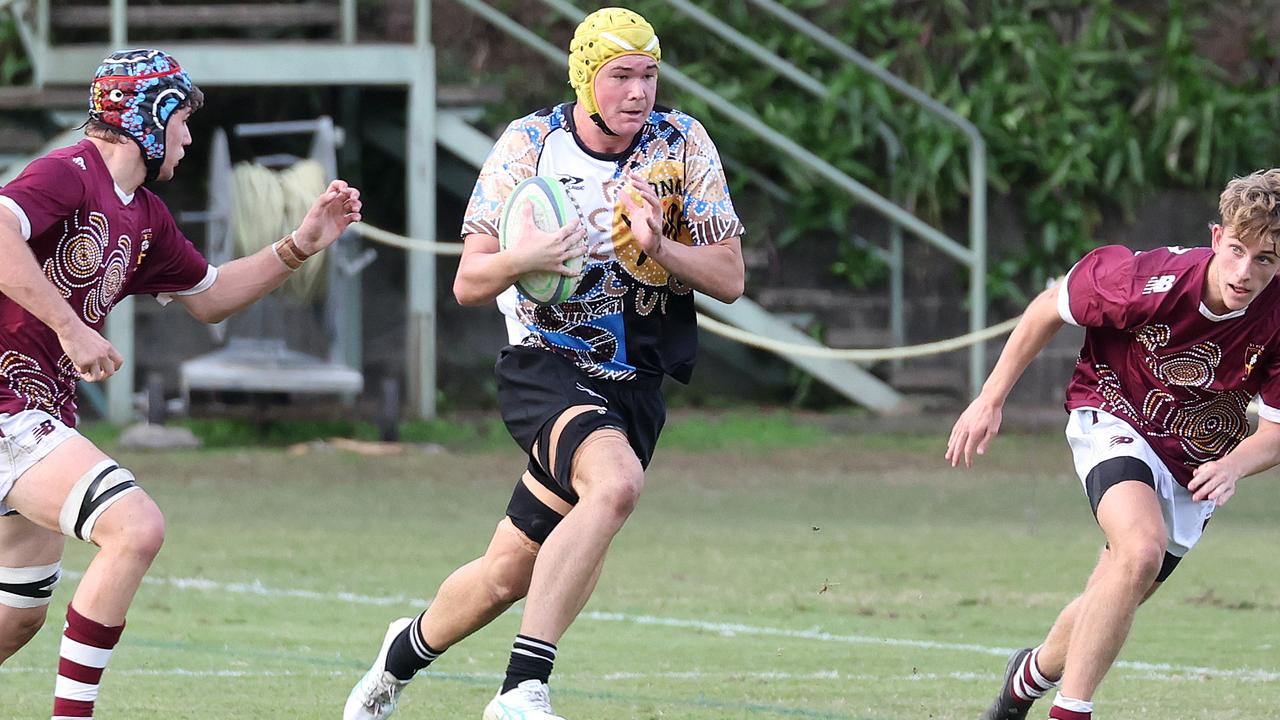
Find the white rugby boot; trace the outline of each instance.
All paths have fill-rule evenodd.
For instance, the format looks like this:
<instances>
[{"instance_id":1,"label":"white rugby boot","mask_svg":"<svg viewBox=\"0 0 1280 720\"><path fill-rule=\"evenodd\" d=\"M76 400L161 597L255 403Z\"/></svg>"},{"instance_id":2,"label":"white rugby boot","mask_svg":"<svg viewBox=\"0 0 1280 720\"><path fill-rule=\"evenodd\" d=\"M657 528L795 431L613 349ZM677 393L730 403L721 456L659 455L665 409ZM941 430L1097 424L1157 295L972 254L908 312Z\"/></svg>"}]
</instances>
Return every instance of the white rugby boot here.
<instances>
[{"instance_id":1,"label":"white rugby boot","mask_svg":"<svg viewBox=\"0 0 1280 720\"><path fill-rule=\"evenodd\" d=\"M352 689L344 707L343 720L386 720L395 710L401 691L411 681L407 680L401 681L385 668L386 656L393 641L415 618L401 618L392 622L389 626L378 654L371 668Z\"/></svg>"},{"instance_id":2,"label":"white rugby boot","mask_svg":"<svg viewBox=\"0 0 1280 720\"><path fill-rule=\"evenodd\" d=\"M500 693L493 698L486 707L483 714L483 720L566 720L553 712L550 702L548 685L536 679L530 679L522 682L516 687L505 693Z\"/></svg>"}]
</instances>

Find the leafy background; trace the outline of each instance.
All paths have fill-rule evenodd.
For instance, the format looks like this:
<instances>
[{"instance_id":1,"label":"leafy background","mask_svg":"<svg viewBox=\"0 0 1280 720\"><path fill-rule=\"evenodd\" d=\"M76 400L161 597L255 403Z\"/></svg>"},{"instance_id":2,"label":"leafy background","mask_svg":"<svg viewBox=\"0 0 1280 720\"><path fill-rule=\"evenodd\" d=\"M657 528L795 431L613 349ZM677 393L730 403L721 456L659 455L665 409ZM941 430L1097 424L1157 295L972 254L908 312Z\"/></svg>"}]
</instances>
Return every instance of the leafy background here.
<instances>
[{"instance_id":1,"label":"leafy background","mask_svg":"<svg viewBox=\"0 0 1280 720\"><path fill-rule=\"evenodd\" d=\"M863 1L782 0L784 4L974 122L987 142L990 192L1011 202L1027 232L1026 244L993 256L989 289L995 297L1018 298L1094 246L1099 225L1108 217L1129 218L1138 201L1164 189L1215 192L1231 177L1276 164L1280 146L1275 130L1280 113L1277 3L1269 2L1218 3L1184 0L1158 4L1101 0ZM963 240L969 190L967 147L961 134L798 33L766 17L747 2L703 0L699 5L822 81L841 101L825 104L688 22L673 4L659 0L630 2L661 31L664 58L882 195L902 198L904 206ZM768 148L732 123L716 122L715 139L725 157L749 158L752 172L779 180L795 195L792 203L750 203L773 228L747 241L766 241L776 249L799 243L834 242L832 271L857 288L880 278L875 262L858 248L850 230L855 201ZM555 73L533 83L525 64L492 117L508 119L547 101L547 82L563 83ZM506 8L540 26L555 41L566 45L572 24L508 1ZM883 121L904 143L897 172L890 174L876 126ZM704 102L667 86L663 95L697 116L715 116ZM749 184L748 175L739 172L733 186ZM454 51L475 52L471 43Z\"/></svg>"}]
</instances>

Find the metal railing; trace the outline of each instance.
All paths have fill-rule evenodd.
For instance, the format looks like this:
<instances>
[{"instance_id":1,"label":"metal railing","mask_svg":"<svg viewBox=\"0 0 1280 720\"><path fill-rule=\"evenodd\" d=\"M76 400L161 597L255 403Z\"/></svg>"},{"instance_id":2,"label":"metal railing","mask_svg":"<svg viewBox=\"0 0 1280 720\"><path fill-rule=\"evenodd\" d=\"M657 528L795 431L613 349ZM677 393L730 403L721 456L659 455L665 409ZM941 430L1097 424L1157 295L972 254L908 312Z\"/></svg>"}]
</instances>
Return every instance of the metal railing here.
<instances>
[{"instance_id":1,"label":"metal railing","mask_svg":"<svg viewBox=\"0 0 1280 720\"><path fill-rule=\"evenodd\" d=\"M856 66L920 107L961 131L969 146L969 181L970 189L969 218L969 257L961 261L970 268L969 308L970 312L970 333L984 330L987 321L986 288L987 244L987 193L986 146L979 129L968 120L804 18L773 0L746 0L752 4L817 42L841 59ZM980 390L986 369L985 345L980 343L970 347L969 383L971 396L976 396Z\"/></svg>"}]
</instances>

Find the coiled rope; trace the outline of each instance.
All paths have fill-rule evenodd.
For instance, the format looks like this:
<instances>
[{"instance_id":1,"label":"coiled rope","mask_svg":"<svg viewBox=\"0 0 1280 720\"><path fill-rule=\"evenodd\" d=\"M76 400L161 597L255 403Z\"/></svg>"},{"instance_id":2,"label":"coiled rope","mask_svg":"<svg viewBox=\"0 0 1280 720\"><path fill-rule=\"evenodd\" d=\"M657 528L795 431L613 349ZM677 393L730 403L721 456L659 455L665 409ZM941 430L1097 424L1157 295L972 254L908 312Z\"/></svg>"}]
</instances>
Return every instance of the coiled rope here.
<instances>
[{"instance_id":1,"label":"coiled rope","mask_svg":"<svg viewBox=\"0 0 1280 720\"><path fill-rule=\"evenodd\" d=\"M323 165L313 160L300 160L284 170L276 171L255 163L241 162L233 167L233 188L232 219L238 255L250 255L270 245L297 228L316 199L326 188L328 183ZM326 253L320 253L303 264L284 285L285 291L299 300L312 301L323 291L325 283L324 263Z\"/></svg>"}]
</instances>

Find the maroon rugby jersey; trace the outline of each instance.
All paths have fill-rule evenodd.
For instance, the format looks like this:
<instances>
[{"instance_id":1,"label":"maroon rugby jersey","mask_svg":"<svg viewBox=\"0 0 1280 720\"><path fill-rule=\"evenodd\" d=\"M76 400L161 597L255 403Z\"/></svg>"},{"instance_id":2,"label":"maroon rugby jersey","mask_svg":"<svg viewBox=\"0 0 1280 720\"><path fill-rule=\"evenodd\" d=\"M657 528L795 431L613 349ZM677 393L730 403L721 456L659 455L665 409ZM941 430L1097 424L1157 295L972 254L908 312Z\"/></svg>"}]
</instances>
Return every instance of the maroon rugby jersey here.
<instances>
[{"instance_id":1,"label":"maroon rugby jersey","mask_svg":"<svg viewBox=\"0 0 1280 720\"><path fill-rule=\"evenodd\" d=\"M1229 453L1249 433L1246 408L1252 397L1260 395L1262 417L1280 423L1280 287L1273 281L1245 309L1217 316L1201 302L1212 252L1210 248L1164 248L1137 253L1121 246L1104 246L1089 253L1076 264L1060 287L1057 306L1064 321L1087 328L1084 343L1066 394L1066 409L1095 408L1115 415L1132 425L1161 457L1180 484L1187 485L1195 467Z\"/></svg>"},{"instance_id":2,"label":"maroon rugby jersey","mask_svg":"<svg viewBox=\"0 0 1280 720\"><path fill-rule=\"evenodd\" d=\"M136 294L180 293L202 290L210 285L217 273L179 230L162 200L143 187L129 197L120 192L95 146L87 139L71 147L62 148L32 162L18 177L0 190L0 203L18 217L22 233L45 275L90 327L102 330L107 312L124 296ZM14 301L0 293L0 413L14 413L30 409L44 410L70 426L75 424L75 389L78 375L62 349L55 333Z\"/></svg>"}]
</instances>

